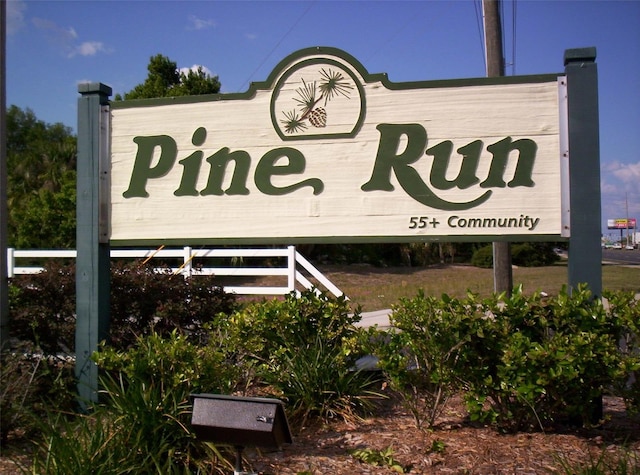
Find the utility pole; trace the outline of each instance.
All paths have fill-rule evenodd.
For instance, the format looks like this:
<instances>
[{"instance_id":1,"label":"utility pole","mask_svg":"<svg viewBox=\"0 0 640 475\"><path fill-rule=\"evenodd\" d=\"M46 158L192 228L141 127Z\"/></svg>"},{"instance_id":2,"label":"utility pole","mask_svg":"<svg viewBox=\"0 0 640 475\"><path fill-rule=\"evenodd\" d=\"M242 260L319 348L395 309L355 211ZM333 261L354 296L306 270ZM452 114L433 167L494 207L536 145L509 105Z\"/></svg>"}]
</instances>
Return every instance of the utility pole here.
<instances>
[{"instance_id":1,"label":"utility pole","mask_svg":"<svg viewBox=\"0 0 640 475\"><path fill-rule=\"evenodd\" d=\"M504 76L505 71L503 50L502 45L502 34L500 14L500 0L483 0L483 9L485 40L486 68L487 77L497 77ZM500 242L493 242L493 256L494 290L497 293L506 292L510 297L513 287L512 262L511 255L510 242L498 241Z\"/></svg>"},{"instance_id":2,"label":"utility pole","mask_svg":"<svg viewBox=\"0 0 640 475\"><path fill-rule=\"evenodd\" d=\"M8 325L9 321L7 256L7 195L6 136L6 30L7 26L6 0L0 0L0 351L8 340Z\"/></svg>"},{"instance_id":3,"label":"utility pole","mask_svg":"<svg viewBox=\"0 0 640 475\"><path fill-rule=\"evenodd\" d=\"M630 228L629 224L629 219L628 200L628 193L625 193L625 199L626 219L626 229L627 233L626 240L626 245L628 248L629 244L629 228Z\"/></svg>"}]
</instances>

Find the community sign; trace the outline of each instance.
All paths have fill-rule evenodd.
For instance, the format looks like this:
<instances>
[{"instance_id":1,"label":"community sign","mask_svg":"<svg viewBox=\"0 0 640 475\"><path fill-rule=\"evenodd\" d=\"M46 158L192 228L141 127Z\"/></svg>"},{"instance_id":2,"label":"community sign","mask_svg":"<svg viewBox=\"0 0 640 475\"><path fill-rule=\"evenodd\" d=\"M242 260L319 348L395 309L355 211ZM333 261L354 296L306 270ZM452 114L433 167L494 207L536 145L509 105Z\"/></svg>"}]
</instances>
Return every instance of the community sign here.
<instances>
[{"instance_id":1,"label":"community sign","mask_svg":"<svg viewBox=\"0 0 640 475\"><path fill-rule=\"evenodd\" d=\"M246 93L139 101L112 102L110 111L109 238L112 242L269 243L461 240L555 240L568 236L566 123L566 86L563 74L401 83L391 82L385 74L370 74L353 56L334 48L310 48L295 53L282 60L264 82L252 84Z\"/></svg>"}]
</instances>

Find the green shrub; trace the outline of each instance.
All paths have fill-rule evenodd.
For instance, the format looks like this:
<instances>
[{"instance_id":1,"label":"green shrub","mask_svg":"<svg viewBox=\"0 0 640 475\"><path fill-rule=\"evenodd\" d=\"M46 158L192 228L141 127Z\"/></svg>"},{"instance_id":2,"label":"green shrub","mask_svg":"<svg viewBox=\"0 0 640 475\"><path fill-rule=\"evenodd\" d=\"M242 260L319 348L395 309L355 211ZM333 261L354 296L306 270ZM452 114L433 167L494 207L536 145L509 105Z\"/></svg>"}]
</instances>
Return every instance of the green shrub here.
<instances>
[{"instance_id":1,"label":"green shrub","mask_svg":"<svg viewBox=\"0 0 640 475\"><path fill-rule=\"evenodd\" d=\"M207 346L200 346L193 343L185 336L174 330L166 338L156 332L146 336L137 337L136 345L128 350L119 350L106 344L102 345L100 351L96 352L93 357L99 368L117 380L123 379L129 383L142 382L162 395L171 393L171 397L187 400L190 393L197 392L208 392L229 393L235 390L241 370L225 352L226 346L223 342L211 340Z\"/></svg>"},{"instance_id":2,"label":"green shrub","mask_svg":"<svg viewBox=\"0 0 640 475\"><path fill-rule=\"evenodd\" d=\"M72 353L75 346L75 266L64 265L56 261L50 261L42 273L17 276L10 280L11 295L9 312L10 332L11 336L20 340L32 342L46 354L55 354L59 352Z\"/></svg>"},{"instance_id":3,"label":"green shrub","mask_svg":"<svg viewBox=\"0 0 640 475\"><path fill-rule=\"evenodd\" d=\"M188 411L188 407L177 400L168 396L163 400L156 399L157 393L140 383L119 386L115 379L108 392L113 401L104 406L95 407L90 414L65 414L58 412L50 412L39 422L40 436L33 441L35 448L30 457L32 467L23 467L25 473L48 475L139 474L188 474L197 473L220 474L228 473L231 466L217 449L211 445L196 440L176 417Z\"/></svg>"},{"instance_id":4,"label":"green shrub","mask_svg":"<svg viewBox=\"0 0 640 475\"><path fill-rule=\"evenodd\" d=\"M348 301L342 297L335 299L323 294L317 294L313 291L305 291L298 298L293 292L283 300L275 299L248 306L243 310L235 313L228 320L230 338L228 344L241 348L255 363L257 375L275 391L277 396L286 400L292 422L302 424L308 419L316 417L324 418L339 417L346 419L357 417L360 412L369 408L375 395L371 390L371 377L364 372L354 370L356 359L362 355L358 342L359 331L354 325L360 318L359 311L351 315Z\"/></svg>"},{"instance_id":5,"label":"green shrub","mask_svg":"<svg viewBox=\"0 0 640 475\"><path fill-rule=\"evenodd\" d=\"M633 292L617 292L603 292L607 301L609 314L620 320L622 327L619 337L619 347L623 357L624 370L622 378L615 382L615 391L624 398L628 410L633 413L640 413L640 300L636 299Z\"/></svg>"},{"instance_id":6,"label":"green shrub","mask_svg":"<svg viewBox=\"0 0 640 475\"><path fill-rule=\"evenodd\" d=\"M175 329L188 336L192 341L198 341L206 337L203 324L214 320L218 313L231 314L237 307L235 296L217 286L215 276L205 275L185 279L181 276L172 274L169 269L159 273L149 266L137 266L129 265L113 265L112 270L111 293L111 315L109 336L111 344L120 348L125 348L134 344L138 336L154 333L167 336Z\"/></svg>"},{"instance_id":7,"label":"green shrub","mask_svg":"<svg viewBox=\"0 0 640 475\"><path fill-rule=\"evenodd\" d=\"M470 296L465 304L476 311L460 321L463 327L458 330L466 338L461 357L465 381L468 386L467 399L472 420L494 421L504 430L530 429L556 423L572 422L591 423L598 417L598 401L604 390L625 376L624 358L617 346L622 325L618 317L606 312L600 300L594 298L584 286L568 294L565 289L555 298L546 299L537 294L527 299L518 288L509 299L500 295L480 302L475 296Z\"/></svg>"},{"instance_id":8,"label":"green shrub","mask_svg":"<svg viewBox=\"0 0 640 475\"><path fill-rule=\"evenodd\" d=\"M186 279L169 271L155 272L152 267L133 264L115 264L111 267L111 306L109 336L111 344L120 348L126 348L135 344L137 337L155 332L166 336L176 328L194 340L207 338L202 326L221 312L229 314L237 308L236 298L216 285L215 277L204 275ZM45 270L38 274L18 276L11 280L10 318L12 336L21 340L35 342L47 355L59 352L72 353L75 347L75 266L62 264L52 261L45 266Z\"/></svg>"},{"instance_id":9,"label":"green shrub","mask_svg":"<svg viewBox=\"0 0 640 475\"><path fill-rule=\"evenodd\" d=\"M461 301L444 295L440 301L420 294L412 299L402 299L390 318L392 324L398 331L383 335L370 332L373 350L392 388L398 392L418 424L432 425L448 395L463 386L471 420L494 424L503 430L528 430L556 424L592 423L601 416L599 402L604 391L615 388L626 398L629 409L637 408L638 382L628 377L640 370L638 343L639 304L632 294L609 293L607 307L582 285L570 294L564 288L557 297L547 298L537 293L527 298L520 288L515 289L512 296L498 295L483 299L471 293Z\"/></svg>"},{"instance_id":10,"label":"green shrub","mask_svg":"<svg viewBox=\"0 0 640 475\"><path fill-rule=\"evenodd\" d=\"M471 261L471 265L482 268L493 268L493 249L492 245L488 245L480 248L475 251L472 256Z\"/></svg>"},{"instance_id":11,"label":"green shrub","mask_svg":"<svg viewBox=\"0 0 640 475\"><path fill-rule=\"evenodd\" d=\"M528 242L524 243L513 244L511 248L512 256L512 264L525 267L537 267L550 265L559 260L561 258L554 252L552 243L531 243Z\"/></svg>"},{"instance_id":12,"label":"green shrub","mask_svg":"<svg viewBox=\"0 0 640 475\"><path fill-rule=\"evenodd\" d=\"M550 265L559 260L560 258L554 250L553 243L532 243L527 242L523 243L516 243L511 245L512 264L524 267L537 267ZM477 267L484 268L493 268L493 245L486 245L476 250L473 254L471 260L471 264Z\"/></svg>"},{"instance_id":13,"label":"green shrub","mask_svg":"<svg viewBox=\"0 0 640 475\"><path fill-rule=\"evenodd\" d=\"M226 353L225 334L214 325L207 329L207 344L200 346L175 329L166 336L156 333L138 337L131 348L122 350L103 344L93 357L101 371L100 403L93 407L89 415L66 416L57 412L48 414L40 426L42 438L38 438L38 450L34 458L33 473L62 474L104 473L108 474L137 473L225 473L232 467L226 459L232 456L212 445L197 440L189 429L192 409L191 393L229 393L236 390L244 371L236 355Z\"/></svg>"},{"instance_id":14,"label":"green shrub","mask_svg":"<svg viewBox=\"0 0 640 475\"><path fill-rule=\"evenodd\" d=\"M393 389L399 394L406 408L412 413L418 429L424 426L432 427L450 396L460 388L456 374L460 372L457 368L463 338L455 331L456 325L454 321L464 317L465 311L458 300L445 296L441 299L426 296L421 292L413 299L403 298L394 308L389 320L394 329L387 333L371 331L371 352L378 357L379 365Z\"/></svg>"}]
</instances>

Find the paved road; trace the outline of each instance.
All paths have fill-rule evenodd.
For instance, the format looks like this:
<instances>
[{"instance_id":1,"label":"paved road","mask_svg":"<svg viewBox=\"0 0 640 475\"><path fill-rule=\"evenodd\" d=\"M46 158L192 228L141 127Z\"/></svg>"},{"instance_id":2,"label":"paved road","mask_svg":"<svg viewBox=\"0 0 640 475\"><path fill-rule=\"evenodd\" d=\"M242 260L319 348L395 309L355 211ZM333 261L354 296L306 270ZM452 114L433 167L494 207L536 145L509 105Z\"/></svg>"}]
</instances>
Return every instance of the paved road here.
<instances>
[{"instance_id":1,"label":"paved road","mask_svg":"<svg viewBox=\"0 0 640 475\"><path fill-rule=\"evenodd\" d=\"M378 324L379 329L385 329L390 328L389 317L391 310L389 309L384 309L376 311L368 312L363 312L361 316L361 320L354 325L364 327L370 327Z\"/></svg>"},{"instance_id":2,"label":"paved road","mask_svg":"<svg viewBox=\"0 0 640 475\"><path fill-rule=\"evenodd\" d=\"M631 250L621 249L603 249L602 252L603 256L603 260L609 262L613 262L617 264L636 265L640 265L640 250L638 249Z\"/></svg>"}]
</instances>

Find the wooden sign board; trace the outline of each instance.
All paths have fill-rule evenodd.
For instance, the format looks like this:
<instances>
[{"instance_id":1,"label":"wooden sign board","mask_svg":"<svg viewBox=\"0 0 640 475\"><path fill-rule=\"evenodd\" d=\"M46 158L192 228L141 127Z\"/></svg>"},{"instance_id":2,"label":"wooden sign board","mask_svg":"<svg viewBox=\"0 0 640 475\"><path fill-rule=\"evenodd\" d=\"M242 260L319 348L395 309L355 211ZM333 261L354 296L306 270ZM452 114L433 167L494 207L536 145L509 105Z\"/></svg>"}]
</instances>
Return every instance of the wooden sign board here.
<instances>
[{"instance_id":1,"label":"wooden sign board","mask_svg":"<svg viewBox=\"0 0 640 475\"><path fill-rule=\"evenodd\" d=\"M563 154L566 87L563 75L402 83L392 83L384 74L369 74L355 58L333 47L301 50L284 59L265 82L254 83L247 93L142 101L114 102L111 107L109 239L113 242L270 243L456 240L539 240L568 238L567 182Z\"/></svg>"}]
</instances>

